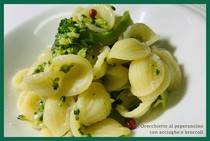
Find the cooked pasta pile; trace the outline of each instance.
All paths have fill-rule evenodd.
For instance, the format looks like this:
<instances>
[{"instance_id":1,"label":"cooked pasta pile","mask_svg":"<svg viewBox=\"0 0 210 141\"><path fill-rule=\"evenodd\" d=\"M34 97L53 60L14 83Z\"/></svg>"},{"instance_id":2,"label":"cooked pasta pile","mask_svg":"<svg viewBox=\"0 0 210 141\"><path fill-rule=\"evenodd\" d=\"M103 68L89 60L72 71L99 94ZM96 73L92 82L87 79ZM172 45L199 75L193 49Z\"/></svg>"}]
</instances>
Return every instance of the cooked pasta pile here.
<instances>
[{"instance_id":1,"label":"cooked pasta pile","mask_svg":"<svg viewBox=\"0 0 210 141\"><path fill-rule=\"evenodd\" d=\"M165 100L167 92L176 90L180 83L181 79L181 74L179 66L169 51L168 51L153 44L161 38L147 26L143 23L133 23L127 10L122 17L114 14L115 8L110 5L91 5L87 7L78 7L75 11L71 18L62 20L59 26L54 44L51 49L47 49L38 57L36 62L30 67L19 71L12 79L13 85L20 95L17 103L17 107L20 113L18 119L27 121L33 125L33 127L39 129L43 136L53 136L98 137L96 136L105 137L110 136L114 137L123 136L128 136L135 127L135 119L141 117L151 108L153 108L160 104L165 105ZM129 121L133 122L127 123Z\"/></svg>"}]
</instances>

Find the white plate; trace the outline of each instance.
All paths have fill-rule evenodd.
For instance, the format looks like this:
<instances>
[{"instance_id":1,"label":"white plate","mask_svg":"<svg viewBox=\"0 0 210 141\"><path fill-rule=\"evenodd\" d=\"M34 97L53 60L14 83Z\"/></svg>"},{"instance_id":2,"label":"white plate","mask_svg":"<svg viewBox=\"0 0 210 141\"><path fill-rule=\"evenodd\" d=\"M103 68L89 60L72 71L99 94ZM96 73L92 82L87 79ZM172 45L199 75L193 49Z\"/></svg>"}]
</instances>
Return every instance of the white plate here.
<instances>
[{"instance_id":1,"label":"white plate","mask_svg":"<svg viewBox=\"0 0 210 141\"><path fill-rule=\"evenodd\" d=\"M116 13L121 14L126 10L129 10L132 18L136 22L144 22L158 34L161 36L162 40L161 44L172 52L179 63L183 74L183 82L181 88L175 93L170 94L168 100L168 108L164 111L159 108L143 118L139 119L140 125L134 132L133 136L206 136L206 5L114 5L116 8ZM4 136L40 136L39 132L31 128L31 126L21 121L17 120L18 111L17 110L16 103L18 95L14 93L11 87L11 77L19 70L28 67L33 63L44 48L50 47L53 42L58 24L61 18L68 17L70 16L72 12L78 5L4 5L5 10L4 15L5 19L4 23L5 27L4 40ZM176 131L180 133L172 135L170 131ZM193 135L185 131L194 131ZM179 128L175 125L186 125ZM160 131L164 131L162 135Z\"/></svg>"}]
</instances>

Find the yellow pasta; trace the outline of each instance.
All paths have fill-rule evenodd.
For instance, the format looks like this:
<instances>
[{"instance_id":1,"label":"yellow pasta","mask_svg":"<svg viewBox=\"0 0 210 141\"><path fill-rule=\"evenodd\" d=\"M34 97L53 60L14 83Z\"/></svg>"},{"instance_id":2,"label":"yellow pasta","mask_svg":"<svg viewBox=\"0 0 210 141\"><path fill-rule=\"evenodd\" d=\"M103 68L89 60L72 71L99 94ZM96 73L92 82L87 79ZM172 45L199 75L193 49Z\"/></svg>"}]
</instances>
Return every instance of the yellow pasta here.
<instances>
[{"instance_id":1,"label":"yellow pasta","mask_svg":"<svg viewBox=\"0 0 210 141\"><path fill-rule=\"evenodd\" d=\"M111 29L114 25L115 21L115 15L113 11L111 6L106 4L94 4L96 5L92 5L86 8L78 10L79 12L77 16L78 16L78 19L82 18L81 17L81 15L85 15L89 17L89 12L91 9L95 9L97 12L97 14L95 18L104 20L104 22L107 22L107 29L101 28L90 22L86 22L86 26L90 29L96 32L104 32Z\"/></svg>"},{"instance_id":2,"label":"yellow pasta","mask_svg":"<svg viewBox=\"0 0 210 141\"><path fill-rule=\"evenodd\" d=\"M139 98L142 100L147 101L145 100L155 99L162 93L166 90L167 90L170 83L170 78L171 80L170 73L170 72L167 66L167 65L164 64L165 67L164 76L163 82L161 84L157 89L150 94L146 96L140 96Z\"/></svg>"},{"instance_id":3,"label":"yellow pasta","mask_svg":"<svg viewBox=\"0 0 210 141\"><path fill-rule=\"evenodd\" d=\"M95 123L89 126L84 126L84 125L80 123L80 118L79 120L75 112L76 111L72 111L71 113L70 120L70 124L72 132L72 134L76 137L88 136L95 137L115 137L128 135L131 131L128 128L124 127L119 123L115 120L110 118L107 118L98 122ZM77 104L75 104L74 107L74 109L77 108Z\"/></svg>"},{"instance_id":4,"label":"yellow pasta","mask_svg":"<svg viewBox=\"0 0 210 141\"><path fill-rule=\"evenodd\" d=\"M38 56L36 61L29 69L28 74L32 74L36 67L44 62L48 62L52 57L51 53L52 55L52 53L51 49L48 48L46 49Z\"/></svg>"},{"instance_id":5,"label":"yellow pasta","mask_svg":"<svg viewBox=\"0 0 210 141\"><path fill-rule=\"evenodd\" d=\"M24 77L24 81L29 89L30 89L39 95L45 97L54 96L52 95L57 95L60 88L59 87L55 89L53 86L54 83L57 78L61 78L60 79L64 76L59 72L40 72L42 73L34 74L33 75L31 74L27 75ZM62 82L58 81L58 85L61 85L61 83Z\"/></svg>"},{"instance_id":6,"label":"yellow pasta","mask_svg":"<svg viewBox=\"0 0 210 141\"><path fill-rule=\"evenodd\" d=\"M86 134L90 134L93 137L116 137L129 135L131 131L128 128L124 127L119 123L115 120L110 118L108 118L104 120L96 123L90 126L85 129Z\"/></svg>"},{"instance_id":7,"label":"yellow pasta","mask_svg":"<svg viewBox=\"0 0 210 141\"><path fill-rule=\"evenodd\" d=\"M129 27L128 27L127 31L123 34L123 38L135 38L139 40L141 42L143 42L147 44L148 45L150 45L154 43L160 39L160 37L149 28L146 24L142 23L136 23L134 24Z\"/></svg>"},{"instance_id":8,"label":"yellow pasta","mask_svg":"<svg viewBox=\"0 0 210 141\"><path fill-rule=\"evenodd\" d=\"M79 117L79 121L84 125L88 126L92 124L102 120L106 118L109 114L111 110L111 102L109 93L107 92L102 84L97 82L93 82L87 90L79 95L78 97L77 104L77 108L78 108L80 112Z\"/></svg>"},{"instance_id":9,"label":"yellow pasta","mask_svg":"<svg viewBox=\"0 0 210 141\"><path fill-rule=\"evenodd\" d=\"M79 121L79 120L78 116L79 112L77 108L77 104L75 103L73 106L73 110L71 110L70 117L70 128L74 137L81 137L82 136L81 131L83 130L83 126L82 125Z\"/></svg>"},{"instance_id":10,"label":"yellow pasta","mask_svg":"<svg viewBox=\"0 0 210 141\"><path fill-rule=\"evenodd\" d=\"M75 55L64 55L55 58L51 60L51 65L44 70L46 71L36 74L31 74L24 76L24 80L29 88L34 91L38 94L42 96L47 97L58 94L65 95L72 95L70 96L76 95L87 89L92 81L93 77L93 72L92 67L89 62L85 59L79 56ZM64 70L62 72L62 67L63 69L69 68L68 72L64 72ZM56 88L54 85L56 81L58 85ZM75 75L79 73L81 75Z\"/></svg>"},{"instance_id":11,"label":"yellow pasta","mask_svg":"<svg viewBox=\"0 0 210 141\"><path fill-rule=\"evenodd\" d=\"M34 121L34 112L37 112L38 110L40 98L37 94L31 91L24 91L24 93L23 91L18 99L17 104L18 111L23 115L30 121Z\"/></svg>"},{"instance_id":12,"label":"yellow pasta","mask_svg":"<svg viewBox=\"0 0 210 141\"><path fill-rule=\"evenodd\" d=\"M144 59L135 60L131 62L129 69L129 80L131 84L131 90L134 95L139 96L144 96L148 95L157 89L161 84L164 78L164 73L165 69L164 64L157 55L153 54L151 54L151 55Z\"/></svg>"},{"instance_id":13,"label":"yellow pasta","mask_svg":"<svg viewBox=\"0 0 210 141\"><path fill-rule=\"evenodd\" d=\"M50 137L53 136L49 129L47 127L43 127L45 128L42 128L40 132L42 133L40 134L46 137Z\"/></svg>"},{"instance_id":14,"label":"yellow pasta","mask_svg":"<svg viewBox=\"0 0 210 141\"><path fill-rule=\"evenodd\" d=\"M19 71L13 76L12 80L12 84L16 91L20 91L19 90L21 91L25 89L26 91L27 89L27 85L26 87L24 80L23 82L24 77L28 72L29 69L24 69Z\"/></svg>"},{"instance_id":15,"label":"yellow pasta","mask_svg":"<svg viewBox=\"0 0 210 141\"><path fill-rule=\"evenodd\" d=\"M123 65L118 65L114 66L109 66L109 67L106 72L105 76L103 77L102 81L106 89L109 91L119 90L122 87L128 82L128 70L127 68L122 66Z\"/></svg>"},{"instance_id":16,"label":"yellow pasta","mask_svg":"<svg viewBox=\"0 0 210 141\"><path fill-rule=\"evenodd\" d=\"M76 95L84 91L88 88L91 83L93 79L93 70L91 64L84 58L80 56L71 54L69 55L65 55L59 56L51 60L52 63L48 70L51 72L55 72L59 73L57 77L61 78L60 79L60 83L62 83L60 89L59 87L60 91L59 93L63 95L72 96ZM68 68L68 72L66 72L66 73L61 70L62 66L64 69ZM64 74L63 79L60 75L61 72L63 76Z\"/></svg>"},{"instance_id":17,"label":"yellow pasta","mask_svg":"<svg viewBox=\"0 0 210 141\"><path fill-rule=\"evenodd\" d=\"M117 109L122 116L132 118L138 118L142 116L149 110L151 105L157 98L160 94L166 90L169 85L170 81L170 76L169 71L166 65L165 64L166 69L165 67L164 75L164 79L160 86L154 91L148 95L144 96L138 96L139 100L140 98L141 103L134 109L130 111L127 109L122 105L118 105Z\"/></svg>"},{"instance_id":18,"label":"yellow pasta","mask_svg":"<svg viewBox=\"0 0 210 141\"><path fill-rule=\"evenodd\" d=\"M93 67L94 76L94 80L96 80L102 77L102 75L103 77L105 73L107 68L107 61L106 63L105 59L110 50L111 49L107 46L105 46L102 50L100 54L99 53L98 58L96 62Z\"/></svg>"},{"instance_id":19,"label":"yellow pasta","mask_svg":"<svg viewBox=\"0 0 210 141\"><path fill-rule=\"evenodd\" d=\"M111 49L107 57L107 61L113 63L114 63L114 60L112 59L127 60L134 60L144 58L150 54L150 49L147 45L140 43L137 39L133 38L128 38L126 39L120 40L115 43Z\"/></svg>"},{"instance_id":20,"label":"yellow pasta","mask_svg":"<svg viewBox=\"0 0 210 141\"><path fill-rule=\"evenodd\" d=\"M52 136L61 136L65 134L70 128L70 112L72 109L73 103L74 105L74 100L70 97L66 98L66 102L62 105L59 105L60 96L54 96L49 98L48 98L45 103L45 105L43 121L46 125L50 132L51 132Z\"/></svg>"},{"instance_id":21,"label":"yellow pasta","mask_svg":"<svg viewBox=\"0 0 210 141\"><path fill-rule=\"evenodd\" d=\"M159 56L167 65L169 69L170 73L170 75L171 79L170 84L168 88L168 90L174 90L180 85L181 81L181 71L178 64L169 51L166 50L162 48L159 48L155 46L153 47L152 48L152 52L153 52Z\"/></svg>"}]
</instances>

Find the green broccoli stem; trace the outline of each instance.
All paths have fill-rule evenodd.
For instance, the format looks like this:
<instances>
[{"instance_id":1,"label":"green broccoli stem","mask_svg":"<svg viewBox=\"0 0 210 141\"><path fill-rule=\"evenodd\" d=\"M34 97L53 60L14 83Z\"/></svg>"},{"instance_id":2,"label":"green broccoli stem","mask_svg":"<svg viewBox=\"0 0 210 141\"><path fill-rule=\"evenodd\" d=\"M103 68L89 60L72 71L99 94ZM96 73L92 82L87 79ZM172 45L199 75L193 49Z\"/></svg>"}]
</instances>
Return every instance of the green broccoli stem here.
<instances>
[{"instance_id":1,"label":"green broccoli stem","mask_svg":"<svg viewBox=\"0 0 210 141\"><path fill-rule=\"evenodd\" d=\"M110 31L102 33L98 33L88 30L84 30L86 31L81 32L80 36L80 40L82 40L91 43L98 44L106 46L107 45L111 45L115 43L118 39L118 38L128 27L128 26L132 24L133 22L128 11L125 11L121 19L120 20Z\"/></svg>"}]
</instances>

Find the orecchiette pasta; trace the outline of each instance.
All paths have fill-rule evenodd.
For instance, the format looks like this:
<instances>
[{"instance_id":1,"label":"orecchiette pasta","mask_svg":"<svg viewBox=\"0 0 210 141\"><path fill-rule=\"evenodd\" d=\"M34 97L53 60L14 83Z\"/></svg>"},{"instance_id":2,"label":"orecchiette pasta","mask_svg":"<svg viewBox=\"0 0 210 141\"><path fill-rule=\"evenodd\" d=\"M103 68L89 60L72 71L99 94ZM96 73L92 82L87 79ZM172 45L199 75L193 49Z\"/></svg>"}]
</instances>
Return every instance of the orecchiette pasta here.
<instances>
[{"instance_id":1,"label":"orecchiette pasta","mask_svg":"<svg viewBox=\"0 0 210 141\"><path fill-rule=\"evenodd\" d=\"M94 80L96 80L102 77L102 75L103 77L105 73L107 68L107 64L106 60L105 60L108 53L109 53L110 49L108 46L105 46L101 52L98 56L98 58L96 62L93 67L94 76Z\"/></svg>"},{"instance_id":2,"label":"orecchiette pasta","mask_svg":"<svg viewBox=\"0 0 210 141\"><path fill-rule=\"evenodd\" d=\"M38 110L38 106L40 98L37 94L31 91L26 91L22 92L17 102L17 107L20 113L25 116L28 120L33 121L34 119L34 112L37 112Z\"/></svg>"},{"instance_id":3,"label":"orecchiette pasta","mask_svg":"<svg viewBox=\"0 0 210 141\"><path fill-rule=\"evenodd\" d=\"M31 74L27 75L24 77L24 81L29 89L30 89L39 95L45 97L54 96L52 95L57 95L60 88L56 88L56 90L53 86L53 84L56 78L62 77L62 74L54 72L43 72L41 73L40 73L32 75ZM60 82L58 82L58 85L60 85Z\"/></svg>"},{"instance_id":4,"label":"orecchiette pasta","mask_svg":"<svg viewBox=\"0 0 210 141\"><path fill-rule=\"evenodd\" d=\"M114 66L109 66L109 69L108 67L105 75L102 79L102 81L105 87L108 91L114 91L119 89L125 85L128 81L128 69L125 67L121 65L118 65Z\"/></svg>"},{"instance_id":5,"label":"orecchiette pasta","mask_svg":"<svg viewBox=\"0 0 210 141\"><path fill-rule=\"evenodd\" d=\"M62 95L72 95L70 96L76 95L87 89L91 83L93 78L93 72L92 67L89 62L85 59L79 56L75 55L64 55L52 59L50 67L47 67L45 71L37 74L29 74L24 77L24 81L30 89L34 91L38 94L44 97L46 97L59 94ZM61 69L68 69L68 72L63 72L65 71ZM57 86L54 86L56 82L54 81L57 81ZM75 75L79 73L81 75Z\"/></svg>"},{"instance_id":6,"label":"orecchiette pasta","mask_svg":"<svg viewBox=\"0 0 210 141\"><path fill-rule=\"evenodd\" d=\"M12 84L16 91L23 90L25 89L26 91L27 87L25 84L23 80L25 75L27 74L29 69L22 69L24 70L20 70L17 74L16 72L15 76L13 76L12 80Z\"/></svg>"},{"instance_id":7,"label":"orecchiette pasta","mask_svg":"<svg viewBox=\"0 0 210 141\"><path fill-rule=\"evenodd\" d=\"M134 24L129 27L128 28L123 35L123 38L135 38L141 42L143 42L147 44L148 45L150 45L154 43L160 39L160 37L151 30L146 24L142 23L136 23Z\"/></svg>"},{"instance_id":8,"label":"orecchiette pasta","mask_svg":"<svg viewBox=\"0 0 210 141\"><path fill-rule=\"evenodd\" d=\"M126 39L120 40L115 43L111 49L108 55L107 56L107 61L112 63L115 62L111 59L128 60L134 60L144 58L150 54L150 48L147 46L139 42L137 39L133 38L128 38Z\"/></svg>"},{"instance_id":9,"label":"orecchiette pasta","mask_svg":"<svg viewBox=\"0 0 210 141\"><path fill-rule=\"evenodd\" d=\"M119 105L117 108L117 109L121 115L125 116L126 117L132 117L137 118L143 116L149 109L151 105L157 98L160 94L166 90L169 85L170 81L170 76L169 71L166 65L165 65L164 78L160 86L155 90L148 95L144 96L138 96L139 100L140 98L141 103L134 109L130 111L123 106L124 105Z\"/></svg>"},{"instance_id":10,"label":"orecchiette pasta","mask_svg":"<svg viewBox=\"0 0 210 141\"><path fill-rule=\"evenodd\" d=\"M144 96L148 95L157 89L161 84L164 78L164 73L165 69L164 64L160 58L156 55L155 54L151 54L151 55L144 59L135 60L131 62L129 69L129 80L131 84L131 90L134 95L139 96Z\"/></svg>"},{"instance_id":11,"label":"orecchiette pasta","mask_svg":"<svg viewBox=\"0 0 210 141\"><path fill-rule=\"evenodd\" d=\"M173 57L170 52L162 48L159 48L154 46L153 48L152 46L152 52L153 52L159 56L167 65L169 69L170 73L171 80L170 82L170 86L169 84L168 90L175 90L179 85L181 81L181 71L179 67L179 66L176 61Z\"/></svg>"},{"instance_id":12,"label":"orecchiette pasta","mask_svg":"<svg viewBox=\"0 0 210 141\"><path fill-rule=\"evenodd\" d=\"M70 97L66 99L65 103L63 105L59 105L60 97L61 96L55 96L48 98L45 103L45 108L44 112L43 121L49 130L53 137L54 136L61 136L65 134L70 128L70 112L72 109L73 103L74 105L74 100Z\"/></svg>"},{"instance_id":13,"label":"orecchiette pasta","mask_svg":"<svg viewBox=\"0 0 210 141\"><path fill-rule=\"evenodd\" d=\"M46 137L49 137L54 136L52 134L47 127L43 127L45 128L42 128L40 132L41 132L42 135Z\"/></svg>"},{"instance_id":14,"label":"orecchiette pasta","mask_svg":"<svg viewBox=\"0 0 210 141\"><path fill-rule=\"evenodd\" d=\"M128 11L124 12L123 16L116 16L114 13L115 8L107 4L97 4L86 7L81 7L77 8L71 17L62 19L59 25L55 40L51 49L47 49L39 55L35 63L31 67L18 71L12 79L12 84L16 91L20 93L17 103L17 107L20 114L18 119L30 122L34 128L39 129L43 136L83 137L111 137L128 136L136 126L135 118L138 118L146 114L148 110L155 107L161 103L166 103L162 93L174 90L178 87L181 81L181 72L178 64L169 51L151 45L161 38L146 25L142 23L133 23Z\"/></svg>"},{"instance_id":15,"label":"orecchiette pasta","mask_svg":"<svg viewBox=\"0 0 210 141\"><path fill-rule=\"evenodd\" d=\"M83 125L88 126L92 124L102 120L106 118L109 114L111 110L111 102L109 93L106 90L103 85L97 82L93 82L87 90L79 95L76 104L77 102L77 107L80 111L79 118L79 120Z\"/></svg>"},{"instance_id":16,"label":"orecchiette pasta","mask_svg":"<svg viewBox=\"0 0 210 141\"><path fill-rule=\"evenodd\" d=\"M78 120L79 120L78 115L79 113L77 109L77 105L75 103L73 106L73 110L71 110L70 117L70 128L72 132L73 136L77 137L81 137L83 135L81 133L85 132L81 130L83 130L83 126L82 125Z\"/></svg>"},{"instance_id":17,"label":"orecchiette pasta","mask_svg":"<svg viewBox=\"0 0 210 141\"><path fill-rule=\"evenodd\" d=\"M90 29L96 32L105 32L107 30L111 30L115 23L115 15L111 6L103 4L99 5L100 4L94 4L96 5L92 5L86 8L79 10L78 14L77 15L79 20L81 17L81 15L85 15L89 17L90 15L89 16L89 11L92 9L96 10L97 12L96 18L100 20L105 20L102 22L106 22L107 24L107 29L102 28L97 26L96 25L91 23L92 22L86 22L86 26Z\"/></svg>"},{"instance_id":18,"label":"orecchiette pasta","mask_svg":"<svg viewBox=\"0 0 210 141\"><path fill-rule=\"evenodd\" d=\"M105 119L86 128L85 132L88 134L89 134L94 137L113 137L124 136L129 135L130 131L131 132L128 128L124 127L119 123L113 119L109 118L108 118L106 119Z\"/></svg>"},{"instance_id":19,"label":"orecchiette pasta","mask_svg":"<svg viewBox=\"0 0 210 141\"><path fill-rule=\"evenodd\" d=\"M44 62L48 62L52 57L51 53L52 55L52 53L51 49L48 48L44 50L37 58L36 62L29 68L28 73L28 74L32 74L33 72L37 66Z\"/></svg>"},{"instance_id":20,"label":"orecchiette pasta","mask_svg":"<svg viewBox=\"0 0 210 141\"><path fill-rule=\"evenodd\" d=\"M60 76L61 86L60 90L61 95L66 95L71 96L76 95L82 92L88 88L91 83L93 79L93 70L91 64L84 58L77 55L69 54L71 55L65 55L59 56L53 59L52 58L52 63L49 69L53 72L59 72L63 74L64 75L63 80ZM69 68L68 72L65 72L61 70L62 68L65 69Z\"/></svg>"}]
</instances>

